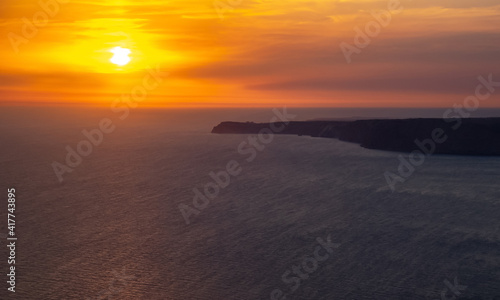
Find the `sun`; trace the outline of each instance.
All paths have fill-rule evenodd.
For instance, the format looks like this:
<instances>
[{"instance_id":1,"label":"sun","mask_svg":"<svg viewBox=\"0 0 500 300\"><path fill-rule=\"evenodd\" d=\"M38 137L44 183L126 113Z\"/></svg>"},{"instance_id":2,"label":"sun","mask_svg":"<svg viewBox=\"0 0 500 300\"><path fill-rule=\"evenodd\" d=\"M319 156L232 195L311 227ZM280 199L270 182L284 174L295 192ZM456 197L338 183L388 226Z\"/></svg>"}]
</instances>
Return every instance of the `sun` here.
<instances>
[{"instance_id":1,"label":"sun","mask_svg":"<svg viewBox=\"0 0 500 300\"><path fill-rule=\"evenodd\" d=\"M131 61L131 58L127 55L131 54L131 50L124 48L118 46L114 48L110 49L110 52L114 54L113 56L110 60L110 62L119 66L123 66L127 64Z\"/></svg>"}]
</instances>

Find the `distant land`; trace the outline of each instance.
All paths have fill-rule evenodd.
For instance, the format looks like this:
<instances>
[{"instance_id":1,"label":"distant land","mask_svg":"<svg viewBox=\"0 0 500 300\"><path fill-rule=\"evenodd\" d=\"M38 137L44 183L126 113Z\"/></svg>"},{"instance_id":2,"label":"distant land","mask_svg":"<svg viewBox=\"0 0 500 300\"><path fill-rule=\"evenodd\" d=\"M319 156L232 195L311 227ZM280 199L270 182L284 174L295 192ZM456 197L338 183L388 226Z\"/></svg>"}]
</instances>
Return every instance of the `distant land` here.
<instances>
[{"instance_id":1,"label":"distant land","mask_svg":"<svg viewBox=\"0 0 500 300\"><path fill-rule=\"evenodd\" d=\"M297 121L287 123L223 122L213 128L212 133L221 134L257 134L263 130L268 132L272 129L280 128L282 130L272 130L276 134L281 134L329 138L334 138L344 141L359 144L362 148L409 153L418 150L428 154L468 155L479 156L500 156L500 118L461 118L439 119L423 118L421 119L378 119L339 121Z\"/></svg>"}]
</instances>

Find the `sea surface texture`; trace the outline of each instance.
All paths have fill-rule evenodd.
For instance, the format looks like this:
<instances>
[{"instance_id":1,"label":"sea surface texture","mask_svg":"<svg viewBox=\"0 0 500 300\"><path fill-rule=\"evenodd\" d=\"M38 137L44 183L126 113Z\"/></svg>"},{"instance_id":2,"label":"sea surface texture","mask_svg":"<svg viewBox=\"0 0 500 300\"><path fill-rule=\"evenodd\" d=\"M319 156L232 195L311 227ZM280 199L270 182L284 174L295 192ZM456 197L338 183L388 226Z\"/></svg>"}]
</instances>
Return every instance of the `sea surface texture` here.
<instances>
[{"instance_id":1,"label":"sea surface texture","mask_svg":"<svg viewBox=\"0 0 500 300\"><path fill-rule=\"evenodd\" d=\"M270 121L273 110L239 112L230 110L190 111L135 110L124 120L108 109L2 108L0 122L0 183L6 200L8 188L16 188L17 247L15 295L7 292L7 276L3 275L0 299L147 299L198 300L253 299L384 300L439 299L500 300L500 157L431 156L392 192L384 176L385 171L397 174L401 155L408 159L408 154L369 150L333 139L275 135L270 142L257 149L253 161L247 135L210 135L210 130L221 121ZM51 165L55 162L66 164L67 146L75 150L79 142L86 139L81 130L95 130L103 118L109 118L115 127L91 153L59 181ZM238 162L239 172L208 202L199 200L197 209L193 204L196 187L202 194L206 185L216 181L208 174L224 171L230 161ZM7 233L7 201L2 201L0 233ZM1 249L2 272L6 274L8 250L3 236ZM297 112L297 120L326 116L311 111ZM179 208L194 208L187 224ZM328 257L319 262L315 257L315 252ZM317 248L328 241L336 247ZM349 112L349 116L360 116L362 112ZM216 194L212 184L208 191Z\"/></svg>"}]
</instances>

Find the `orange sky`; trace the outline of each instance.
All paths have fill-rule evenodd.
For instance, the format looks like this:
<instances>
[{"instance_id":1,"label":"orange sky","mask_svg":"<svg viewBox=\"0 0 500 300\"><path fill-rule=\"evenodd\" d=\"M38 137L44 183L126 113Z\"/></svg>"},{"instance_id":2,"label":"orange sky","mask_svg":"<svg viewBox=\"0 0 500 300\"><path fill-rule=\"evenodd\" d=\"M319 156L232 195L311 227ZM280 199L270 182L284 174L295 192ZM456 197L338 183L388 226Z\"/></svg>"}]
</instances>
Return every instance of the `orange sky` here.
<instances>
[{"instance_id":1,"label":"orange sky","mask_svg":"<svg viewBox=\"0 0 500 300\"><path fill-rule=\"evenodd\" d=\"M364 28L367 23L374 20L370 12L387 9L389 0L320 1L228 0L218 2L233 7L222 14L217 12L212 1L194 1L122 0L108 1L86 0L41 0L52 4L45 14L38 0L3 0L0 5L0 54L2 59L0 67L0 103L7 104L87 104L110 105L120 94L127 94L142 82L148 67L160 66L162 82L150 93L140 105L169 107L232 106L249 106L256 107L282 105L295 106L364 107L448 107L474 92L478 76L493 73L500 82L500 3L496 0L401 0L402 12L393 15L390 23L358 54L352 55L352 63L347 63L339 45L344 42L354 45L355 27ZM112 55L108 50L118 46L132 49L130 64L120 68L108 61ZM500 90L494 97L482 103L483 107L500 107ZM21 20L33 20L34 15L38 20L35 34Z\"/></svg>"}]
</instances>

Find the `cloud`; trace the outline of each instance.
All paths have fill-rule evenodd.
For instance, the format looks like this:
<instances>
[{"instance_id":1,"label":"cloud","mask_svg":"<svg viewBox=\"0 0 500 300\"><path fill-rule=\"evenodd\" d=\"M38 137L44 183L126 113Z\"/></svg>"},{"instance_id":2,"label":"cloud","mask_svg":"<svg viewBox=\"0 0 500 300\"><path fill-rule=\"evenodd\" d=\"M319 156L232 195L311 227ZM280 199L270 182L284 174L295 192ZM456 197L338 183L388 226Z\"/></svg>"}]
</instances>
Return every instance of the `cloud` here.
<instances>
[{"instance_id":1,"label":"cloud","mask_svg":"<svg viewBox=\"0 0 500 300\"><path fill-rule=\"evenodd\" d=\"M16 56L5 38L0 43L3 62L0 68L0 100L11 91L36 91L98 93L106 94L120 89L130 83L149 65L161 65L171 73L169 84L170 95L182 96L187 91L197 91L197 96L204 94L239 97L245 93L258 93L262 98L278 96L270 91L301 91L335 95L373 91L388 97L390 93L433 93L438 95L462 93L470 90L476 76L496 71L495 67L500 65L500 33L498 25L500 6L497 0L437 0L401 1L405 9L403 13L393 16L391 23L359 54L353 55L353 64L347 64L339 46L341 42L353 43L355 27L362 27L373 19L370 12L387 8L388 0L318 1L300 0L278 1L274 0L262 1L244 0L226 13L224 21L220 20L213 6L213 1L175 0L166 2L157 0L131 1L74 0L62 6L60 11ZM5 37L10 32L21 33L22 17L31 17L39 8L37 1L25 0L7 0L2 2L0 12L0 35ZM107 49L119 45L133 49L135 67L126 71L118 71L109 66ZM124 32L128 37L120 37L116 32Z\"/></svg>"}]
</instances>

